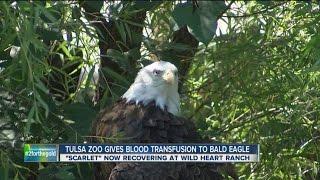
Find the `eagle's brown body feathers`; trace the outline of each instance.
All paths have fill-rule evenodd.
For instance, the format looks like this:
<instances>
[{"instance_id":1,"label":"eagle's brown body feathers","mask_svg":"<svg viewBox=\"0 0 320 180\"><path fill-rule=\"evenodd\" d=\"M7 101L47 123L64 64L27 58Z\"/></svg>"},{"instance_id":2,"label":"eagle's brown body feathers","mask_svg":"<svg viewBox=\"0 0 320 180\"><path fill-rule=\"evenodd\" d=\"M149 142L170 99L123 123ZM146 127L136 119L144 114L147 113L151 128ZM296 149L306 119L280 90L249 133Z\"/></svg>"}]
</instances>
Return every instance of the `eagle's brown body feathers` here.
<instances>
[{"instance_id":1,"label":"eagle's brown body feathers","mask_svg":"<svg viewBox=\"0 0 320 180\"><path fill-rule=\"evenodd\" d=\"M124 100L119 100L112 108L104 110L93 124L92 131L94 137L92 142L103 143L117 142L122 143L194 143L203 142L198 134L192 121L179 117L173 115L165 110L158 108L153 101L145 106L141 104L128 103ZM95 163L95 179L127 180L173 180L212 179L224 179L218 169L224 165L209 163Z\"/></svg>"}]
</instances>

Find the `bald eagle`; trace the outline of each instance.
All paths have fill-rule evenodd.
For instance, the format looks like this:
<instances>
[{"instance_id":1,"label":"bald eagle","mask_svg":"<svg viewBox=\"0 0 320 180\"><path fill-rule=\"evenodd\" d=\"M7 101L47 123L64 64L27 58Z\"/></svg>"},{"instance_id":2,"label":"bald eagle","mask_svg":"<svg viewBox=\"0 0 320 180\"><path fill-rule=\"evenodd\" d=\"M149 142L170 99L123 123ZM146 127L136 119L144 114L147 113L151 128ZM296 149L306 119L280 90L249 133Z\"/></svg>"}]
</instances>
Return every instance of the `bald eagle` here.
<instances>
[{"instance_id":1,"label":"bald eagle","mask_svg":"<svg viewBox=\"0 0 320 180\"><path fill-rule=\"evenodd\" d=\"M125 92L119 101L114 104L111 108L104 109L98 116L92 127L92 137L96 137L92 141L96 143L113 143L111 142L132 143L191 143L208 142L200 137L192 121L178 116L180 112L180 100L178 90L178 70L171 62L157 61L141 69L130 88ZM95 179L126 180L186 180L201 179L205 180L220 179L225 179L221 172L223 171L236 179L236 176L233 170L229 165L225 165L212 163L180 163L94 163Z\"/></svg>"}]
</instances>

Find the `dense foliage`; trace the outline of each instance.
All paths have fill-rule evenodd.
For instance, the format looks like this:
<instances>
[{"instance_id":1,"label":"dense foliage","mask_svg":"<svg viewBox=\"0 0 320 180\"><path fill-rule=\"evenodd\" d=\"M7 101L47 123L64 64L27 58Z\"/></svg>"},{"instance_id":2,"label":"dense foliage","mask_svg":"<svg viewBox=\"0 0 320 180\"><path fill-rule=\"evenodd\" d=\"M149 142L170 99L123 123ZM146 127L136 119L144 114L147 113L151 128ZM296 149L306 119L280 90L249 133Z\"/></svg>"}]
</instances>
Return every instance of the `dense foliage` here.
<instances>
[{"instance_id":1,"label":"dense foliage","mask_svg":"<svg viewBox=\"0 0 320 180\"><path fill-rule=\"evenodd\" d=\"M320 179L320 55L320 22L319 4L311 2L272 2L268 1L254 2L223 1L161 2L112 2L92 1L52 2L0 1L0 177L4 179L48 178L55 179L87 179L92 176L91 163L58 164L50 163L23 163L23 143L51 143L84 142L89 135L91 123L99 110L113 103L123 94L133 80L139 68L155 57L172 62L177 65L180 71L180 91L182 102L182 115L194 119L200 133L220 142L231 143L259 143L261 147L261 162L254 164L235 164L241 179Z\"/></svg>"}]
</instances>

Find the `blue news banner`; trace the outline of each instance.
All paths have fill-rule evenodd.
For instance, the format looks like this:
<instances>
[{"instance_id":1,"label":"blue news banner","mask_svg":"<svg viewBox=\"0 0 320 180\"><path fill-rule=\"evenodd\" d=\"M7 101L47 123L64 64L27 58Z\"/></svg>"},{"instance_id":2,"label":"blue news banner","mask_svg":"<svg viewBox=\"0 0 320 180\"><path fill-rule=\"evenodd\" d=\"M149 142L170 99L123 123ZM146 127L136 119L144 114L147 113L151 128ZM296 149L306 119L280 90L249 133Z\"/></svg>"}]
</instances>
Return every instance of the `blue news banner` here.
<instances>
[{"instance_id":1,"label":"blue news banner","mask_svg":"<svg viewBox=\"0 0 320 180\"><path fill-rule=\"evenodd\" d=\"M27 162L217 162L259 162L259 144L25 144L24 153L24 161Z\"/></svg>"}]
</instances>

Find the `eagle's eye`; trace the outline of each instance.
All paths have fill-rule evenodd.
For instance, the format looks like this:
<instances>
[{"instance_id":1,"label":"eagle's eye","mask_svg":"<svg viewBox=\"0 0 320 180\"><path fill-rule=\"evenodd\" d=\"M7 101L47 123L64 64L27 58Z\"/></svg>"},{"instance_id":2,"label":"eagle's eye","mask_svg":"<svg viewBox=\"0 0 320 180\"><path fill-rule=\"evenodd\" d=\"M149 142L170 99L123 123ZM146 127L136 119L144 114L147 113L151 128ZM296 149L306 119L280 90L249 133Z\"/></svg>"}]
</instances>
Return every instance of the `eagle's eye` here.
<instances>
[{"instance_id":1,"label":"eagle's eye","mask_svg":"<svg viewBox=\"0 0 320 180\"><path fill-rule=\"evenodd\" d=\"M160 70L153 70L153 74L155 75L159 75L163 72Z\"/></svg>"}]
</instances>

